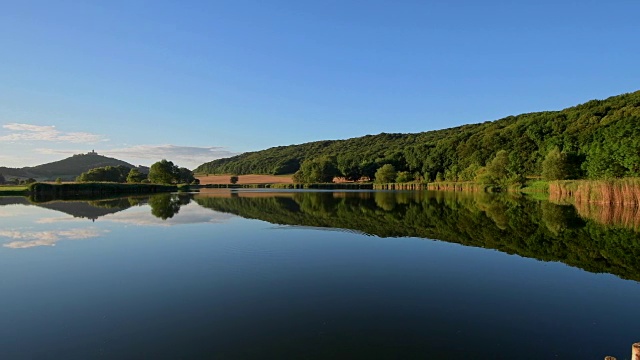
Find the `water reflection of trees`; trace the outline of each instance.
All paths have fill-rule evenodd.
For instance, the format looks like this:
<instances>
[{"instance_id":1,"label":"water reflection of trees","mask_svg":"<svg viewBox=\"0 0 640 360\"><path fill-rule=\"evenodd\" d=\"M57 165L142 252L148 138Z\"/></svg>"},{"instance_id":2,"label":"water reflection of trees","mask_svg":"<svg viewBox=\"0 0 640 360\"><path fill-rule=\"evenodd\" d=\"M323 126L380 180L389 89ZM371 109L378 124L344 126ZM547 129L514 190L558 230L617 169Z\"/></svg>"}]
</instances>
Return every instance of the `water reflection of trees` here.
<instances>
[{"instance_id":1,"label":"water reflection of trees","mask_svg":"<svg viewBox=\"0 0 640 360\"><path fill-rule=\"evenodd\" d=\"M292 196L252 197L194 197L201 206L250 218L254 218L280 224L350 229L383 237L418 237L436 239L472 246L497 249L504 252L546 261L559 261L593 272L607 272L626 278L640 280L640 234L630 229L620 229L611 232L597 222L582 219L573 207L533 201L515 197L479 194L408 192L328 193L299 192Z\"/></svg>"},{"instance_id":2,"label":"water reflection of trees","mask_svg":"<svg viewBox=\"0 0 640 360\"><path fill-rule=\"evenodd\" d=\"M166 220L172 217L179 212L181 206L189 204L191 200L191 195L185 194L175 194L164 193L153 195L149 198L148 203L151 208L151 214L163 220Z\"/></svg>"}]
</instances>

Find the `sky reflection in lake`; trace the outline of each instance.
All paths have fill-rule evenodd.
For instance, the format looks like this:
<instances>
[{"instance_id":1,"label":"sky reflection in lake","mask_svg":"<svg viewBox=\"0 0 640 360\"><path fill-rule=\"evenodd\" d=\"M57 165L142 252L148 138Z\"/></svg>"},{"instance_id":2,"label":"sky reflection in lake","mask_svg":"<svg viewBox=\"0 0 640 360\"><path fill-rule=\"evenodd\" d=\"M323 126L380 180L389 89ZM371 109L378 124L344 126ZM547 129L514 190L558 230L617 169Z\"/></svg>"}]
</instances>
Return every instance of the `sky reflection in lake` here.
<instances>
[{"instance_id":1,"label":"sky reflection in lake","mask_svg":"<svg viewBox=\"0 0 640 360\"><path fill-rule=\"evenodd\" d=\"M638 245L635 233L615 229L613 235L590 221L575 218L572 209L510 199L454 198L424 194L297 194L204 196L114 200L80 204L4 205L0 209L17 208L22 216L0 218L0 293L0 357L37 359L136 358L221 358L244 359L281 358L426 358L455 359L471 355L475 359L515 358L564 359L603 358L606 353L624 358L631 343L637 341L639 283L621 278L635 278L637 267L615 249L633 254ZM585 254L564 251L583 248L581 239L590 237ZM16 241L34 247L17 249ZM614 273L595 273L604 268Z\"/></svg>"}]
</instances>

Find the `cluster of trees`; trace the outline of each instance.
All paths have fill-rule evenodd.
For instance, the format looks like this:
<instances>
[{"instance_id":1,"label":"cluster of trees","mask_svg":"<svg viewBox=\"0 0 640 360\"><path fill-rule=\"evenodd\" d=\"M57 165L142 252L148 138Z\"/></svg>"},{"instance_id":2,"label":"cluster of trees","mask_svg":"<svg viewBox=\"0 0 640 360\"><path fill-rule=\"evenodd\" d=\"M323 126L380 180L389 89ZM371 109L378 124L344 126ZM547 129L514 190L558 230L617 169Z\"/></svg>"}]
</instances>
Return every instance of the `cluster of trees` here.
<instances>
[{"instance_id":1,"label":"cluster of trees","mask_svg":"<svg viewBox=\"0 0 640 360\"><path fill-rule=\"evenodd\" d=\"M179 167L170 161L164 159L153 164L150 168L148 177L150 182L162 184L194 184L199 182L194 176L192 171L183 167Z\"/></svg>"},{"instance_id":2,"label":"cluster of trees","mask_svg":"<svg viewBox=\"0 0 640 360\"><path fill-rule=\"evenodd\" d=\"M129 183L143 183L147 182L161 184L191 184L198 183L198 180L194 177L193 172L186 168L177 166L172 162L164 159L153 164L150 168L148 174L144 174L138 169L120 165L116 166L109 166L94 168L84 173L77 177L76 181L81 182L106 182Z\"/></svg>"},{"instance_id":3,"label":"cluster of trees","mask_svg":"<svg viewBox=\"0 0 640 360\"><path fill-rule=\"evenodd\" d=\"M1 175L0 173L0 185L25 185L33 183L37 182L36 181L36 179L32 178L22 179L15 177L7 180L2 173Z\"/></svg>"},{"instance_id":4,"label":"cluster of trees","mask_svg":"<svg viewBox=\"0 0 640 360\"><path fill-rule=\"evenodd\" d=\"M490 181L499 184L515 183L528 176L543 176L549 179L576 178L593 178L640 176L640 91L600 100L595 100L560 111L550 111L511 116L495 121L415 134L388 134L370 135L344 140L312 142L298 145L284 146L244 154L203 164L193 171L200 173L227 173L240 174L259 173L282 174L300 172L295 178L302 181L319 178L332 171L348 180L356 180L363 177L374 178L377 171L385 165L392 165L397 175L402 174L402 179L464 181Z\"/></svg>"},{"instance_id":5,"label":"cluster of trees","mask_svg":"<svg viewBox=\"0 0 640 360\"><path fill-rule=\"evenodd\" d=\"M116 166L109 166L94 168L88 171L83 173L76 178L76 181L81 182L113 182L122 183L127 182L128 177L129 173L135 171L140 172L136 169L134 169L121 165ZM140 180L135 182L141 182L146 176Z\"/></svg>"}]
</instances>

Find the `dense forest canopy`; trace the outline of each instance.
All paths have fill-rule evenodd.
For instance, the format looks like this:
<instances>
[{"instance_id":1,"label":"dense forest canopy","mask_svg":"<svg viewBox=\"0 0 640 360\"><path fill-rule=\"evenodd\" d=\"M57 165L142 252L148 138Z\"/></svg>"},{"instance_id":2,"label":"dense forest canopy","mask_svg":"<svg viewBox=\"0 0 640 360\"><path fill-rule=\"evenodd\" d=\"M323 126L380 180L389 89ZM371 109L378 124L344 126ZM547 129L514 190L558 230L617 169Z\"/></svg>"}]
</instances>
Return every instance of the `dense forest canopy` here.
<instances>
[{"instance_id":1,"label":"dense forest canopy","mask_svg":"<svg viewBox=\"0 0 640 360\"><path fill-rule=\"evenodd\" d=\"M338 176L354 180L364 176L373 178L377 170L387 163L393 165L396 171L409 173L418 179L434 180L439 176L444 180L475 180L479 177L487 178L484 167L494 162L494 166L506 166L505 176L516 179L526 176L540 176L543 172L543 164L548 156L547 164L560 164L562 169L547 169L547 174L561 174L565 178L592 178L640 176L640 91L593 101L563 110L531 113L508 117L494 121L414 134L378 134L343 140L309 142L298 145L282 146L212 161L195 168L195 173L222 174L226 173L241 174L292 174L299 170L305 162L331 161Z\"/></svg>"}]
</instances>

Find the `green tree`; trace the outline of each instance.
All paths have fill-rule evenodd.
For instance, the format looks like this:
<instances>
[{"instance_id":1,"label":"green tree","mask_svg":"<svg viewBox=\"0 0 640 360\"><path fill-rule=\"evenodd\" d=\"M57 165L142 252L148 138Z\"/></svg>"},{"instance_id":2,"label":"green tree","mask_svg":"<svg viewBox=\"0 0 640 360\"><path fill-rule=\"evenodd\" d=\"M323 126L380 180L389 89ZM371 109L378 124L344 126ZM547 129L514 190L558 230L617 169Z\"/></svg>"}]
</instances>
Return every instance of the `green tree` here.
<instances>
[{"instance_id":1,"label":"green tree","mask_svg":"<svg viewBox=\"0 0 640 360\"><path fill-rule=\"evenodd\" d=\"M151 183L166 184L172 184L177 183L180 177L180 170L173 162L163 159L151 165L148 177Z\"/></svg>"},{"instance_id":2,"label":"green tree","mask_svg":"<svg viewBox=\"0 0 640 360\"><path fill-rule=\"evenodd\" d=\"M127 175L131 169L127 167L122 165L117 166L108 166L90 169L89 171L83 173L75 179L80 182L116 182L121 183L126 181Z\"/></svg>"},{"instance_id":3,"label":"green tree","mask_svg":"<svg viewBox=\"0 0 640 360\"><path fill-rule=\"evenodd\" d=\"M391 164L385 164L376 171L375 176L375 183L391 183L395 181L397 175L395 167Z\"/></svg>"},{"instance_id":4,"label":"green tree","mask_svg":"<svg viewBox=\"0 0 640 360\"><path fill-rule=\"evenodd\" d=\"M0 175L0 185L5 184L6 182L6 181L5 177L1 174Z\"/></svg>"},{"instance_id":5,"label":"green tree","mask_svg":"<svg viewBox=\"0 0 640 360\"><path fill-rule=\"evenodd\" d=\"M62 179L63 178L59 177L55 179L55 183L60 184L62 183Z\"/></svg>"},{"instance_id":6,"label":"green tree","mask_svg":"<svg viewBox=\"0 0 640 360\"><path fill-rule=\"evenodd\" d=\"M338 175L339 173L332 158L327 157L324 157L312 160L307 160L303 162L300 169L294 175L294 181L300 183L327 183L332 182L334 177Z\"/></svg>"},{"instance_id":7,"label":"green tree","mask_svg":"<svg viewBox=\"0 0 640 360\"><path fill-rule=\"evenodd\" d=\"M448 181L457 182L459 179L459 175L460 171L458 166L454 164L450 168L445 171L444 176L445 180Z\"/></svg>"},{"instance_id":8,"label":"green tree","mask_svg":"<svg viewBox=\"0 0 640 360\"><path fill-rule=\"evenodd\" d=\"M495 180L495 182L508 178L509 175L508 168L510 164L509 159L508 153L504 150L499 150L496 154L494 158L487 166L487 171Z\"/></svg>"},{"instance_id":9,"label":"green tree","mask_svg":"<svg viewBox=\"0 0 640 360\"><path fill-rule=\"evenodd\" d=\"M473 163L459 173L459 180L464 181L472 181L476 179L477 172L480 167L477 163Z\"/></svg>"},{"instance_id":10,"label":"green tree","mask_svg":"<svg viewBox=\"0 0 640 360\"><path fill-rule=\"evenodd\" d=\"M414 175L407 171L399 171L401 172L397 172L397 176L396 177L395 182L400 183L404 183L409 182L414 180Z\"/></svg>"},{"instance_id":11,"label":"green tree","mask_svg":"<svg viewBox=\"0 0 640 360\"><path fill-rule=\"evenodd\" d=\"M561 152L559 148L556 146L548 152L542 164L542 177L546 180L565 180L568 176L568 166L567 157L565 153Z\"/></svg>"},{"instance_id":12,"label":"green tree","mask_svg":"<svg viewBox=\"0 0 640 360\"><path fill-rule=\"evenodd\" d=\"M136 168L132 168L129 172L126 181L128 183L140 183L147 178L146 174L145 174L141 172Z\"/></svg>"},{"instance_id":13,"label":"green tree","mask_svg":"<svg viewBox=\"0 0 640 360\"><path fill-rule=\"evenodd\" d=\"M238 182L239 178L237 175L232 175L230 178L230 183L232 184L236 184Z\"/></svg>"},{"instance_id":14,"label":"green tree","mask_svg":"<svg viewBox=\"0 0 640 360\"><path fill-rule=\"evenodd\" d=\"M191 184L196 182L196 178L194 176L192 171L186 168L182 167L181 166L178 170L178 183L187 184Z\"/></svg>"},{"instance_id":15,"label":"green tree","mask_svg":"<svg viewBox=\"0 0 640 360\"><path fill-rule=\"evenodd\" d=\"M148 203L151 208L151 214L163 220L165 220L172 217L180 211L181 203L178 197L172 194L160 194L154 195L149 198Z\"/></svg>"}]
</instances>

